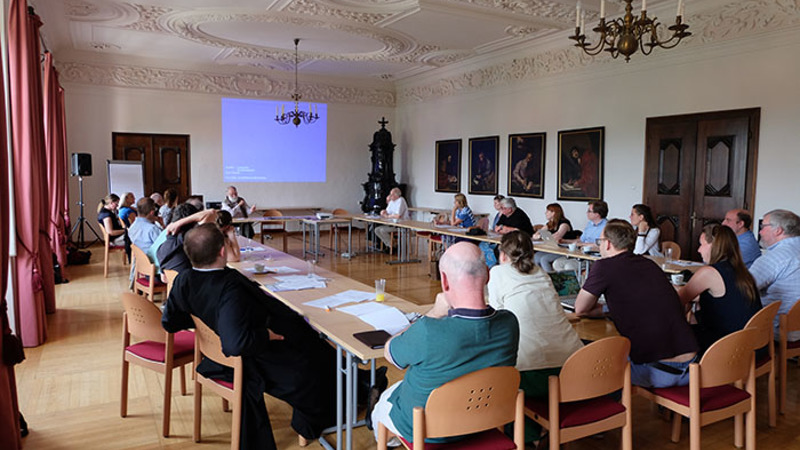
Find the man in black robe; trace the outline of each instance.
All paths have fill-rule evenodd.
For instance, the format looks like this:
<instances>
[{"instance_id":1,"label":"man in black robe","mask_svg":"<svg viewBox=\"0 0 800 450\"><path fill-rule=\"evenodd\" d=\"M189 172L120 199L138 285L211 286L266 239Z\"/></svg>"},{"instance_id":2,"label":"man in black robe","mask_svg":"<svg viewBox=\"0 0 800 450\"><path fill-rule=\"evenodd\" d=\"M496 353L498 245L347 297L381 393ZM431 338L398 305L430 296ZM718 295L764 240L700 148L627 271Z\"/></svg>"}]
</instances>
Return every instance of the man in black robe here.
<instances>
[{"instance_id":1,"label":"man in black robe","mask_svg":"<svg viewBox=\"0 0 800 450\"><path fill-rule=\"evenodd\" d=\"M325 428L334 424L336 415L335 350L314 331L302 317L268 294L237 271L226 267L226 255L223 235L214 224L203 224L187 232L184 238L184 248L194 269L182 271L177 278L164 310L162 324L167 331L172 332L194 327L190 314L197 316L220 336L224 355L243 357L244 379L241 438L241 448L276 449L263 395L265 392L293 406L292 428L307 440L316 439ZM232 381L232 370L205 359L196 369L205 376Z\"/></svg>"}]
</instances>

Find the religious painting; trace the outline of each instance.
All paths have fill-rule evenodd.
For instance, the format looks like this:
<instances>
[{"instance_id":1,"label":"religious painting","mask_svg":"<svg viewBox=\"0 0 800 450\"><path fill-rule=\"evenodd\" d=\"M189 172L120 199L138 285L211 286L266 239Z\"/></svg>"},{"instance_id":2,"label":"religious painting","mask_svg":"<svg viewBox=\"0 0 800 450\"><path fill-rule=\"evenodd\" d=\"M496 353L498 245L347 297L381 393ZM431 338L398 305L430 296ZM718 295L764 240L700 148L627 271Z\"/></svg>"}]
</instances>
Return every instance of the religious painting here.
<instances>
[{"instance_id":1,"label":"religious painting","mask_svg":"<svg viewBox=\"0 0 800 450\"><path fill-rule=\"evenodd\" d=\"M530 133L526 134L515 134L509 135L508 148L509 153L508 164L508 195L513 196L543 198L545 155L545 143L546 133Z\"/></svg>"},{"instance_id":2,"label":"religious painting","mask_svg":"<svg viewBox=\"0 0 800 450\"><path fill-rule=\"evenodd\" d=\"M498 167L498 158L499 136L488 136L488 137L469 138L469 194L480 195L496 195L498 191L497 171Z\"/></svg>"},{"instance_id":3,"label":"religious painting","mask_svg":"<svg viewBox=\"0 0 800 450\"><path fill-rule=\"evenodd\" d=\"M436 148L435 155L436 159L435 192L447 192L456 193L460 192L461 157L462 143L461 139L436 141Z\"/></svg>"},{"instance_id":4,"label":"religious painting","mask_svg":"<svg viewBox=\"0 0 800 450\"><path fill-rule=\"evenodd\" d=\"M558 153L558 200L568 200L585 201L602 200L603 194L604 127L596 127L576 130L560 131L558 135L559 146Z\"/></svg>"}]
</instances>

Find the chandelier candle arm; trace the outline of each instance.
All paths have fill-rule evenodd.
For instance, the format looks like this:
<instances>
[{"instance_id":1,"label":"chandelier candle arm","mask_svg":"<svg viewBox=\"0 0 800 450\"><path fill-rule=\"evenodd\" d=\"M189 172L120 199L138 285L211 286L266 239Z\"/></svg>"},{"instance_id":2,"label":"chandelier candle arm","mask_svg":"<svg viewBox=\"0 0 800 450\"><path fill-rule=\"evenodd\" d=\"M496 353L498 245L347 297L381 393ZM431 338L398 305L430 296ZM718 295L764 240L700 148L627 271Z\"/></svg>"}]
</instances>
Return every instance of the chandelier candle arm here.
<instances>
[{"instance_id":1,"label":"chandelier candle arm","mask_svg":"<svg viewBox=\"0 0 800 450\"><path fill-rule=\"evenodd\" d=\"M308 108L308 112L300 110L299 103L302 97L299 92L298 73L299 58L298 51L299 38L294 38L295 54L295 85L294 92L291 97L294 102L294 111L290 110L288 114L285 111L285 105L281 105L281 112L278 114L277 106L275 121L282 125L291 123L298 127L301 123L310 124L314 123L319 117L316 111L316 105L314 105L314 111L312 114L312 105L309 101Z\"/></svg>"}]
</instances>

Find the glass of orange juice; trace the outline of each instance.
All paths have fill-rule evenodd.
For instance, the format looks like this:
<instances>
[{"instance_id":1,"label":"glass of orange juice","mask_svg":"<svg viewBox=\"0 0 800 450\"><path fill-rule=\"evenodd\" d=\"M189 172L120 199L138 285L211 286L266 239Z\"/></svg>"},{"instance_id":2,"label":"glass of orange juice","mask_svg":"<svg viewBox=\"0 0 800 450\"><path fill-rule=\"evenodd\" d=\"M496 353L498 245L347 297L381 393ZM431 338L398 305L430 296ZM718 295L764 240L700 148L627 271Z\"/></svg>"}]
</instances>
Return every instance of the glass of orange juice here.
<instances>
[{"instance_id":1,"label":"glass of orange juice","mask_svg":"<svg viewBox=\"0 0 800 450\"><path fill-rule=\"evenodd\" d=\"M375 281L376 297L376 301L381 302L385 301L385 286L386 280L384 279L377 279Z\"/></svg>"}]
</instances>

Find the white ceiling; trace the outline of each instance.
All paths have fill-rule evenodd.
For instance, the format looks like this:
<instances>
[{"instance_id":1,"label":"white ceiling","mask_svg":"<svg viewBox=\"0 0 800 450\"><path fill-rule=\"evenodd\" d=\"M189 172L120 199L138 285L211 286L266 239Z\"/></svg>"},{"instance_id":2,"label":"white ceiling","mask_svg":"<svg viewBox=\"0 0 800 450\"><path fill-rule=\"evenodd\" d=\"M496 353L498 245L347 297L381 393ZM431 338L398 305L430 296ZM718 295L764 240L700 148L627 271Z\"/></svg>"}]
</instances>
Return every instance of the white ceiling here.
<instances>
[{"instance_id":1,"label":"white ceiling","mask_svg":"<svg viewBox=\"0 0 800 450\"><path fill-rule=\"evenodd\" d=\"M261 70L291 71L293 66L293 38L300 38L300 73L318 75L394 81L523 45L535 46L572 30L575 22L575 0L189 0L30 0L45 24L42 30L47 47L62 61L105 61L111 63L148 60L153 67L191 67L198 70L218 71L222 65ZM599 0L581 0L591 19L599 7ZM621 14L622 0L607 0L607 12Z\"/></svg>"}]
</instances>

